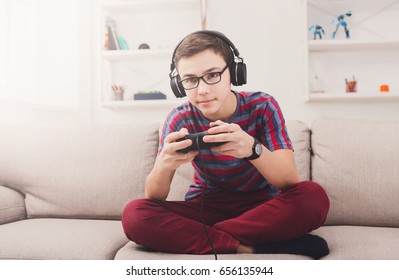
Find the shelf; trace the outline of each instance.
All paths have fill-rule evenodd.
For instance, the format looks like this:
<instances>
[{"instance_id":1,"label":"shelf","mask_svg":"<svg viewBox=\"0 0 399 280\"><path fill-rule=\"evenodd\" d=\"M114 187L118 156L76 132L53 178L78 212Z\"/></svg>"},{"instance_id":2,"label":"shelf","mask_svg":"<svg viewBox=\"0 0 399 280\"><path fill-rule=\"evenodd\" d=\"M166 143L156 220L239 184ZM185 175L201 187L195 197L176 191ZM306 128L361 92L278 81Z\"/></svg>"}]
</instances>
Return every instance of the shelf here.
<instances>
[{"instance_id":1,"label":"shelf","mask_svg":"<svg viewBox=\"0 0 399 280\"><path fill-rule=\"evenodd\" d=\"M186 98L178 98L180 99L175 98L177 99L155 100L135 100L113 101L104 101L103 103L103 107L106 108L110 109L119 110L135 108L139 107L152 108L160 108L171 107L177 106L186 102Z\"/></svg>"},{"instance_id":2,"label":"shelf","mask_svg":"<svg viewBox=\"0 0 399 280\"><path fill-rule=\"evenodd\" d=\"M318 51L349 51L354 50L352 51L367 50L380 50L395 49L399 49L399 41L369 41L363 40L365 41L359 40L312 40L308 42L309 47L309 51L313 52Z\"/></svg>"},{"instance_id":3,"label":"shelf","mask_svg":"<svg viewBox=\"0 0 399 280\"><path fill-rule=\"evenodd\" d=\"M173 51L168 49L162 50L158 50L147 49L143 50L104 50L102 56L104 56L102 57L111 61L116 61L129 60L155 58L171 58Z\"/></svg>"},{"instance_id":4,"label":"shelf","mask_svg":"<svg viewBox=\"0 0 399 280\"><path fill-rule=\"evenodd\" d=\"M113 14L134 14L150 12L150 13L159 12L171 11L176 10L176 6L180 10L191 10L199 8L199 4L198 0L143 0L137 0L133 1L127 1L111 2L104 4L103 8L107 12Z\"/></svg>"},{"instance_id":5,"label":"shelf","mask_svg":"<svg viewBox=\"0 0 399 280\"><path fill-rule=\"evenodd\" d=\"M354 93L310 93L309 96L309 101L331 101L335 100L339 101L340 100L344 101L355 100L359 101L361 100L365 101L369 100L372 101L376 101L381 100L379 101L392 100L399 100L399 93L363 93L358 92Z\"/></svg>"},{"instance_id":6,"label":"shelf","mask_svg":"<svg viewBox=\"0 0 399 280\"><path fill-rule=\"evenodd\" d=\"M362 0L305 0L305 27L306 33L304 45L305 53L305 101L314 101L365 102L399 102L399 91L397 74L399 69L399 36L395 29L399 22L398 12L399 8L399 0L366 1ZM331 39L337 23L331 20L337 20L337 16L348 10L353 12L352 16L343 18L348 24L351 38L347 40L342 25L335 39ZM359 81L357 93L345 93L345 80L354 77ZM325 31L321 40L313 40L313 35L309 27L314 24L322 26ZM391 92L387 93L379 93L379 87L384 84L389 85ZM323 88L326 92L317 94L309 92L314 88Z\"/></svg>"},{"instance_id":7,"label":"shelf","mask_svg":"<svg viewBox=\"0 0 399 280\"><path fill-rule=\"evenodd\" d=\"M99 56L101 71L99 79L101 89L100 106L107 109L132 111L143 108L166 109L181 104L184 100L176 99L171 91L169 79L170 65L175 45L187 34L201 28L201 16L202 6L200 0L103 0L101 6L99 17L103 29L99 33L103 41L106 30L107 19L110 19L116 34L125 40L129 49L115 50L106 50L103 43L99 52ZM166 94L167 100L133 100L133 94L142 91L159 91ZM125 85L125 101L118 101L114 99L114 92L110 89L113 84ZM144 43L148 44L151 49L139 49L139 46Z\"/></svg>"}]
</instances>

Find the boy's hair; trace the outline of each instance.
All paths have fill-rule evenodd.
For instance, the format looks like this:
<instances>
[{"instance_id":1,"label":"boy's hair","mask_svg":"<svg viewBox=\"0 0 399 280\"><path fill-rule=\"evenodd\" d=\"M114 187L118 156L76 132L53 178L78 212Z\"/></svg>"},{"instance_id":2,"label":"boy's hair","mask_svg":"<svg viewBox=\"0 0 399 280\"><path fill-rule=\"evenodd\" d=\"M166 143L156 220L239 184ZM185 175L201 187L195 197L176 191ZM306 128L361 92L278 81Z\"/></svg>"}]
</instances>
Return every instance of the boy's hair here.
<instances>
[{"instance_id":1,"label":"boy's hair","mask_svg":"<svg viewBox=\"0 0 399 280\"><path fill-rule=\"evenodd\" d=\"M193 33L184 38L177 48L175 54L173 61L177 67L179 60L185 57L190 57L195 55L205 50L209 49L213 50L216 54L220 54L225 60L226 64L230 65L234 60L234 56L232 50L228 44L222 40L217 37L207 34L197 33Z\"/></svg>"}]
</instances>

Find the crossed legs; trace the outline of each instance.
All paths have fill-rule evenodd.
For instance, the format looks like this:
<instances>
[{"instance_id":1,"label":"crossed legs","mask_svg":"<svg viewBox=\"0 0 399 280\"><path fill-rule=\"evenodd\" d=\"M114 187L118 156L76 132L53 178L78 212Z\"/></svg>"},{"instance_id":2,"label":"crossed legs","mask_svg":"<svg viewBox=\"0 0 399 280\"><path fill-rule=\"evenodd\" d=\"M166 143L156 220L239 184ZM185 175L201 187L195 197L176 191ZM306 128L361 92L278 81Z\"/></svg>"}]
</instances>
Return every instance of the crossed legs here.
<instances>
[{"instance_id":1,"label":"crossed legs","mask_svg":"<svg viewBox=\"0 0 399 280\"><path fill-rule=\"evenodd\" d=\"M275 198L263 192L247 193L238 193L223 191L209 194L205 196L203 213L209 236L217 253L237 253L240 244L249 247L295 239L321 226L325 221L329 207L329 201L325 192L318 184L308 181L304 181L290 187ZM123 213L122 222L126 236L134 242L153 249L166 252L194 254L206 254L212 251L205 234L200 214L201 198L197 198L189 201L160 201L145 199L134 200L127 205Z\"/></svg>"}]
</instances>

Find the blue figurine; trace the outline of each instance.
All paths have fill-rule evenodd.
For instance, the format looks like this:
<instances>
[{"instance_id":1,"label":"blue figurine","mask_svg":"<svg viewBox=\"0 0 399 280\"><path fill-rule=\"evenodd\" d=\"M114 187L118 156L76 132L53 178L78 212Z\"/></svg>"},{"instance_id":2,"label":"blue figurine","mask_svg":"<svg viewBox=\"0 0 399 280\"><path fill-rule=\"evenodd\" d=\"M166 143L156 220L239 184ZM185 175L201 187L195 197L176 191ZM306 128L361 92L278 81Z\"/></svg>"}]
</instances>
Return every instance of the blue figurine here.
<instances>
[{"instance_id":1,"label":"blue figurine","mask_svg":"<svg viewBox=\"0 0 399 280\"><path fill-rule=\"evenodd\" d=\"M320 40L321 38L322 40L322 34L324 35L325 33L323 27L318 25L313 25L309 27L309 31L313 31L313 40L316 40L317 35L318 36Z\"/></svg>"},{"instance_id":2,"label":"blue figurine","mask_svg":"<svg viewBox=\"0 0 399 280\"><path fill-rule=\"evenodd\" d=\"M335 19L331 22L336 25L336 28L332 35L332 39L335 39L336 34L340 26L341 26L344 28L346 37L348 40L350 37L349 30L347 27L347 22L345 21L345 17L349 17L352 15L351 11L349 11L345 13L341 15L340 15Z\"/></svg>"}]
</instances>

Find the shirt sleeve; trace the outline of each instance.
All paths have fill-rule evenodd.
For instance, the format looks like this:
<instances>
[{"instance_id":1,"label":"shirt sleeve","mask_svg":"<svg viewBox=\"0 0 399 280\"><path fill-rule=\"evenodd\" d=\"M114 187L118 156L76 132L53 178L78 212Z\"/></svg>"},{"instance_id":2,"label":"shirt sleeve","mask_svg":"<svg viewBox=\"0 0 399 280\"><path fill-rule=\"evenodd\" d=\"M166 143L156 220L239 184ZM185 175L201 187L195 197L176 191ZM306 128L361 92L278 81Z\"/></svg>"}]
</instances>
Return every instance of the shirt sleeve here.
<instances>
[{"instance_id":1,"label":"shirt sleeve","mask_svg":"<svg viewBox=\"0 0 399 280\"><path fill-rule=\"evenodd\" d=\"M280 149L289 149L293 150L293 146L288 134L283 115L278 103L271 95L270 98L265 109L264 120L264 132L263 137L264 141L262 141L265 145L270 151L274 151Z\"/></svg>"}]
</instances>

